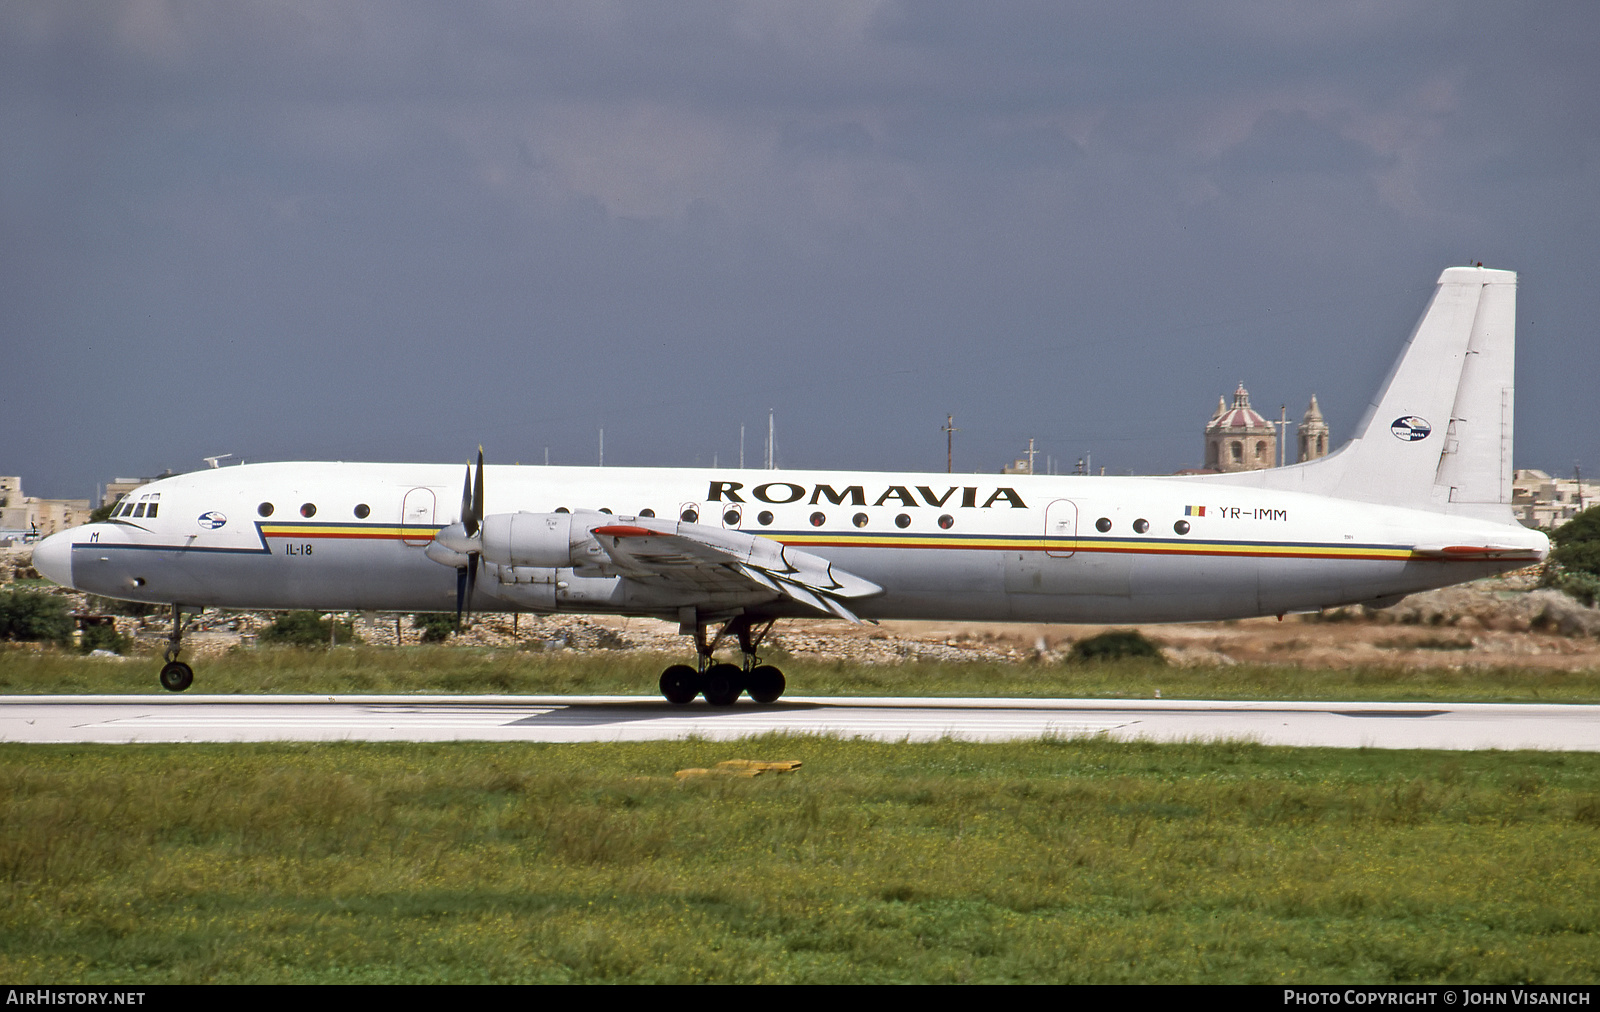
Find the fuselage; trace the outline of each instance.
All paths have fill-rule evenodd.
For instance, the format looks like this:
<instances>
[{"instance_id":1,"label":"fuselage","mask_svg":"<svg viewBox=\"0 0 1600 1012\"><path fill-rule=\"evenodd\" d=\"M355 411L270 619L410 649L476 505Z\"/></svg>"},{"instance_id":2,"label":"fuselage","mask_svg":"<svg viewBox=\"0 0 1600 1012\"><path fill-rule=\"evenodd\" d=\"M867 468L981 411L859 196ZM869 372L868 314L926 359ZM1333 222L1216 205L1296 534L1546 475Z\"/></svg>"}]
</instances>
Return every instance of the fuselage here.
<instances>
[{"instance_id":1,"label":"fuselage","mask_svg":"<svg viewBox=\"0 0 1600 1012\"><path fill-rule=\"evenodd\" d=\"M641 516L736 530L810 552L884 589L852 605L861 617L1116 623L1239 618L1382 600L1527 566L1548 552L1545 535L1515 525L1283 491L1232 487L1178 478L933 474L771 470L493 466L486 468L484 514L601 511L623 521ZM35 567L57 582L110 597L157 603L265 609L453 611L457 601L457 574L424 554L438 530L461 519L460 465L360 463L273 463L208 470L159 480L131 493L112 520L56 534L36 547ZM679 610L605 588L622 577L557 571L548 597L536 600L493 578L476 585L474 610L552 610L678 616ZM809 614L784 598L752 609L771 616Z\"/></svg>"}]
</instances>

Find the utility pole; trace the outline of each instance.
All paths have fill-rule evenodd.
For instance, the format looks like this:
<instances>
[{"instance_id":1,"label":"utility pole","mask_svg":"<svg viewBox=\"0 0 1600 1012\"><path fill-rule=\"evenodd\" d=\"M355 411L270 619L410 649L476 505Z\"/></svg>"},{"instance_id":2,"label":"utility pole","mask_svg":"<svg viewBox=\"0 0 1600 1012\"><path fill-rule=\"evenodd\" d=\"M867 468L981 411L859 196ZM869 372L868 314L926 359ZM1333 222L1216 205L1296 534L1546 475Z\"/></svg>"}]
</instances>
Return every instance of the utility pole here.
<instances>
[{"instance_id":1,"label":"utility pole","mask_svg":"<svg viewBox=\"0 0 1600 1012\"><path fill-rule=\"evenodd\" d=\"M942 429L947 435L947 473L953 473L953 433L960 430L953 426L953 414L947 416L947 425Z\"/></svg>"},{"instance_id":2,"label":"utility pole","mask_svg":"<svg viewBox=\"0 0 1600 1012\"><path fill-rule=\"evenodd\" d=\"M769 420L766 451L766 469L775 469L774 422L774 410L769 407Z\"/></svg>"},{"instance_id":3,"label":"utility pole","mask_svg":"<svg viewBox=\"0 0 1600 1012\"><path fill-rule=\"evenodd\" d=\"M1033 475L1035 471L1034 463L1036 451L1034 437L1030 437L1029 442L1029 447L1027 452L1028 464L1028 474Z\"/></svg>"},{"instance_id":4,"label":"utility pole","mask_svg":"<svg viewBox=\"0 0 1600 1012\"><path fill-rule=\"evenodd\" d=\"M745 468L745 425L741 422L739 433L739 467L741 470Z\"/></svg>"},{"instance_id":5,"label":"utility pole","mask_svg":"<svg viewBox=\"0 0 1600 1012\"><path fill-rule=\"evenodd\" d=\"M1283 467L1285 463L1286 439L1287 426L1286 405L1280 404L1280 420L1272 424L1278 427L1278 467Z\"/></svg>"},{"instance_id":6,"label":"utility pole","mask_svg":"<svg viewBox=\"0 0 1600 1012\"><path fill-rule=\"evenodd\" d=\"M599 466L604 467L604 429L602 426L599 430Z\"/></svg>"}]
</instances>

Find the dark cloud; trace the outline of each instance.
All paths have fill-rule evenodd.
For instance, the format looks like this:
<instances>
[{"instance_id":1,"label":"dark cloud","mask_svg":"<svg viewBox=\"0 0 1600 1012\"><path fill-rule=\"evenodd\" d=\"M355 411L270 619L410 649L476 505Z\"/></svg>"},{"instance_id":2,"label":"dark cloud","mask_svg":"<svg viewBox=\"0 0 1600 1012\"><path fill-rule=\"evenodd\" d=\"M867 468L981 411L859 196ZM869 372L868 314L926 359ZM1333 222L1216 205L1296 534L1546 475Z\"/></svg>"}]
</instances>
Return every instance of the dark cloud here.
<instances>
[{"instance_id":1,"label":"dark cloud","mask_svg":"<svg viewBox=\"0 0 1600 1012\"><path fill-rule=\"evenodd\" d=\"M1298 411L1315 391L1337 434L1347 433L1446 264L1478 260L1523 271L1518 466L1600 468L1588 430L1571 419L1600 378L1587 333L1600 307L1586 268L1596 224L1600 66L1586 51L1600 17L1585 5L1227 3L1206 6L1062 4L393 4L36 3L0 8L0 333L7 363L9 424L0 466L36 494L80 495L115 474L197 466L201 456L461 459L481 440L498 460L589 462L605 425L608 463L731 462L741 422L755 430L776 409L782 462L791 465L941 468L944 414L956 412L958 467L995 470L1036 436L1052 458L1156 473L1199 462L1199 429L1219 396L1243 378L1260 404Z\"/></svg>"}]
</instances>

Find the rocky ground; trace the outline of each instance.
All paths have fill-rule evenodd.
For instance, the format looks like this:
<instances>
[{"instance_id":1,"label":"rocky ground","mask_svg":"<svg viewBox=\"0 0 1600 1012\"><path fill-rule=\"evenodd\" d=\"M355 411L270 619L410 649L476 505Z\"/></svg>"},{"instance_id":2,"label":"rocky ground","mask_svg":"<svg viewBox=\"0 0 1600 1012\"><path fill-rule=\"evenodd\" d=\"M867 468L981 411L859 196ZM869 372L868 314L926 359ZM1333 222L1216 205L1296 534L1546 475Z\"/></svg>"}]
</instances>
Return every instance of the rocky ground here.
<instances>
[{"instance_id":1,"label":"rocky ground","mask_svg":"<svg viewBox=\"0 0 1600 1012\"><path fill-rule=\"evenodd\" d=\"M1600 610L1585 607L1556 591L1537 588L1537 571L1526 572L1412 596L1390 609L1345 608L1319 614L1223 622L1140 626L1141 631L1161 645L1169 661L1178 665L1291 664L1318 667L1387 666L1506 666L1581 669L1600 665ZM878 664L912 660L949 661L1058 660L1080 639L1105 631L1098 626L892 621L857 627L842 621L782 621L768 643L796 657ZM690 648L674 624L652 620L581 616L493 615L475 616L469 629L451 641L479 645L516 645L539 650L637 650L663 654L684 654ZM208 611L193 621L184 646L191 659L255 644L258 633L273 621L273 613ZM350 614L360 639L371 644L417 643L421 635L406 615ZM161 649L170 620L158 613L144 618L117 617L118 629L152 651ZM69 594L77 610L90 610L91 602L83 595Z\"/></svg>"}]
</instances>

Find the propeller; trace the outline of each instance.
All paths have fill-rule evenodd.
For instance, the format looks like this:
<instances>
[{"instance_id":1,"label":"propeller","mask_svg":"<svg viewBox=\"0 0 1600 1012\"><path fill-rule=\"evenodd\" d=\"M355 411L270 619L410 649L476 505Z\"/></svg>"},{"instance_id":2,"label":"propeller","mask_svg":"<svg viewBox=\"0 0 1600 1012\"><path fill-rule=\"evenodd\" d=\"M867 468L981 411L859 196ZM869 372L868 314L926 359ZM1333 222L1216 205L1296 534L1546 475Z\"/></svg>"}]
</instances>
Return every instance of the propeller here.
<instances>
[{"instance_id":1,"label":"propeller","mask_svg":"<svg viewBox=\"0 0 1600 1012\"><path fill-rule=\"evenodd\" d=\"M461 511L461 522L466 537L471 544L466 552L468 565L457 570L457 632L461 627L463 612L470 618L471 601L475 587L481 552L481 541L476 540L484 513L484 491L483 450L480 445L478 451L475 481L472 465L468 464L464 478Z\"/></svg>"}]
</instances>

